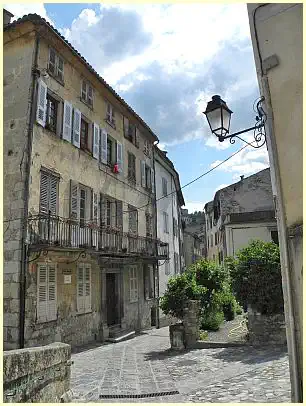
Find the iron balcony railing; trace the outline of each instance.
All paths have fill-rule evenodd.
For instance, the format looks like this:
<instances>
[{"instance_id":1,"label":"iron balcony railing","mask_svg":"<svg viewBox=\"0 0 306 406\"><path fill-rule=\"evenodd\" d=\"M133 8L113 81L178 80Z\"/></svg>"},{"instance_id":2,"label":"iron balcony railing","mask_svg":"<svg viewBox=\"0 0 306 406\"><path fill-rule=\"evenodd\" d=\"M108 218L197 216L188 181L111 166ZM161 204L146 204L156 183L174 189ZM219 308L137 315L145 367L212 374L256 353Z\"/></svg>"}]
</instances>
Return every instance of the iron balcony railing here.
<instances>
[{"instance_id":1,"label":"iron balcony railing","mask_svg":"<svg viewBox=\"0 0 306 406\"><path fill-rule=\"evenodd\" d=\"M48 215L39 215L28 217L28 244L33 247L38 246L46 246L66 248L82 248L95 250L105 254L130 255L144 256L159 259L167 259L169 256L169 245L158 240L148 237L144 237L127 233L113 228L100 226L93 223L83 223L77 220Z\"/></svg>"}]
</instances>

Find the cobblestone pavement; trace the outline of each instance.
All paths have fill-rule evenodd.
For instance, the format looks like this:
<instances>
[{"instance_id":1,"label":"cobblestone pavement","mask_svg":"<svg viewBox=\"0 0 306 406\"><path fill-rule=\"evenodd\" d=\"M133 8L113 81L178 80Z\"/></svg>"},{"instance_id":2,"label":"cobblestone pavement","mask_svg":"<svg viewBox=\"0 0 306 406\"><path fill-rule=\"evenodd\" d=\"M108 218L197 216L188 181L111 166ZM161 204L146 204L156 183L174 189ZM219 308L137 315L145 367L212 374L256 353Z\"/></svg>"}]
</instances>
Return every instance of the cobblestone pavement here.
<instances>
[{"instance_id":1,"label":"cobblestone pavement","mask_svg":"<svg viewBox=\"0 0 306 406\"><path fill-rule=\"evenodd\" d=\"M170 352L169 331L166 327L161 329L148 331L128 341L115 344L109 344L72 355L73 363L71 380L73 395L73 402L125 403L162 402L226 402L290 402L290 387L288 357L284 350L275 348L256 349L251 347L244 347L190 350L182 352ZM126 396L131 396L122 398L117 395Z\"/></svg>"}]
</instances>

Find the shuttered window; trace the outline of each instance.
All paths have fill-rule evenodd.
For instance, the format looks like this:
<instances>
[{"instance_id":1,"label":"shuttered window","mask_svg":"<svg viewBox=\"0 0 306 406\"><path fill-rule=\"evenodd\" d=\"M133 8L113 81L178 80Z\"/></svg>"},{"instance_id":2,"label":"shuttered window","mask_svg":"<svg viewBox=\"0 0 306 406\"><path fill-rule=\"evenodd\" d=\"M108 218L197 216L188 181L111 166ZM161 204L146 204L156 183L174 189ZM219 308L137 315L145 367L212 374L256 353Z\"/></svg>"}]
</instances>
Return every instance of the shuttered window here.
<instances>
[{"instance_id":1,"label":"shuttered window","mask_svg":"<svg viewBox=\"0 0 306 406\"><path fill-rule=\"evenodd\" d=\"M56 264L38 264L37 283L37 322L44 322L54 320L56 320L57 316L57 281Z\"/></svg>"},{"instance_id":2,"label":"shuttered window","mask_svg":"<svg viewBox=\"0 0 306 406\"><path fill-rule=\"evenodd\" d=\"M58 185L59 181L58 177L54 176L46 171L41 171L40 194L40 213L49 214L49 210L52 215L57 215L58 199Z\"/></svg>"},{"instance_id":3,"label":"shuttered window","mask_svg":"<svg viewBox=\"0 0 306 406\"><path fill-rule=\"evenodd\" d=\"M136 208L134 206L128 205L129 219L129 233L136 235L138 232L138 212Z\"/></svg>"},{"instance_id":4,"label":"shuttered window","mask_svg":"<svg viewBox=\"0 0 306 406\"><path fill-rule=\"evenodd\" d=\"M130 295L130 302L137 302L138 300L138 281L137 266L131 266L129 270L129 277Z\"/></svg>"},{"instance_id":5,"label":"shuttered window","mask_svg":"<svg viewBox=\"0 0 306 406\"><path fill-rule=\"evenodd\" d=\"M163 213L164 229L164 233L169 233L169 218L168 213L164 212Z\"/></svg>"},{"instance_id":6,"label":"shuttered window","mask_svg":"<svg viewBox=\"0 0 306 406\"><path fill-rule=\"evenodd\" d=\"M77 309L78 313L84 313L91 312L91 268L90 264L78 264L77 271Z\"/></svg>"}]
</instances>

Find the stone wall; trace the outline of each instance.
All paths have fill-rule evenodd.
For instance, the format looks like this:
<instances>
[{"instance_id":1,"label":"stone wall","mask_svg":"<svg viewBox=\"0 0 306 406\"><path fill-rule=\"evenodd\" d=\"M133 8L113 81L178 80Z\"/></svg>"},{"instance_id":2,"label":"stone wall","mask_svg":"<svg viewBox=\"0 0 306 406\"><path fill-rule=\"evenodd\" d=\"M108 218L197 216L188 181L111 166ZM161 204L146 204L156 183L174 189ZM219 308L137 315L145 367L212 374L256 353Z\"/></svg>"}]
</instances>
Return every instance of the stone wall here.
<instances>
[{"instance_id":1,"label":"stone wall","mask_svg":"<svg viewBox=\"0 0 306 406\"><path fill-rule=\"evenodd\" d=\"M193 346L199 338L199 302L195 300L190 300L184 309L183 326L184 324L185 338L186 348Z\"/></svg>"},{"instance_id":2,"label":"stone wall","mask_svg":"<svg viewBox=\"0 0 306 406\"><path fill-rule=\"evenodd\" d=\"M253 309L248 308L248 320L249 342L252 345L286 345L286 332L285 319L283 314L271 315L263 315L252 310Z\"/></svg>"},{"instance_id":3,"label":"stone wall","mask_svg":"<svg viewBox=\"0 0 306 406\"><path fill-rule=\"evenodd\" d=\"M70 345L59 343L55 343L47 346L27 349L4 351L3 366L4 394L3 401L7 403L28 402L40 402L57 403L64 399L69 400L71 357L71 350Z\"/></svg>"}]
</instances>

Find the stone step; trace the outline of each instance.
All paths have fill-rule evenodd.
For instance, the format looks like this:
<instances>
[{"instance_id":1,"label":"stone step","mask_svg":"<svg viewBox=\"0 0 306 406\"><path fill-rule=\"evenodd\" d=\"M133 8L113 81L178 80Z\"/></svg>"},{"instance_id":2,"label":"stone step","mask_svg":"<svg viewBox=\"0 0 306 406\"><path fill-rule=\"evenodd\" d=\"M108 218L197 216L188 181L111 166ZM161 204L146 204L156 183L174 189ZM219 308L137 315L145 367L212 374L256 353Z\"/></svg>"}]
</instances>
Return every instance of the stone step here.
<instances>
[{"instance_id":1,"label":"stone step","mask_svg":"<svg viewBox=\"0 0 306 406\"><path fill-rule=\"evenodd\" d=\"M135 331L131 331L127 332L128 331L122 331L121 334L115 335L116 336L111 336L105 341L116 343L133 338L134 336L135 338Z\"/></svg>"}]
</instances>

